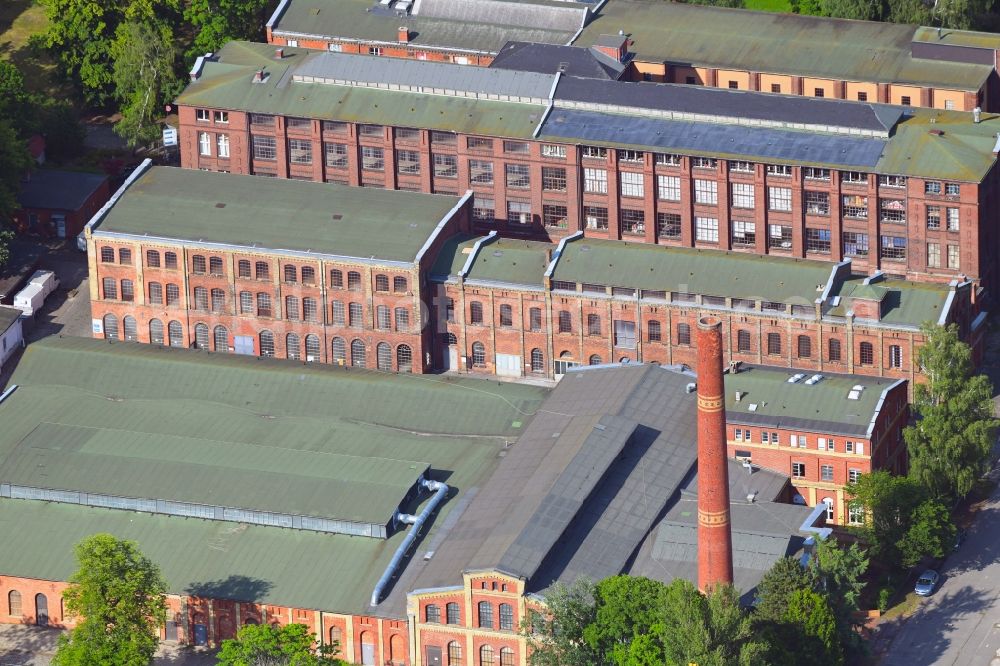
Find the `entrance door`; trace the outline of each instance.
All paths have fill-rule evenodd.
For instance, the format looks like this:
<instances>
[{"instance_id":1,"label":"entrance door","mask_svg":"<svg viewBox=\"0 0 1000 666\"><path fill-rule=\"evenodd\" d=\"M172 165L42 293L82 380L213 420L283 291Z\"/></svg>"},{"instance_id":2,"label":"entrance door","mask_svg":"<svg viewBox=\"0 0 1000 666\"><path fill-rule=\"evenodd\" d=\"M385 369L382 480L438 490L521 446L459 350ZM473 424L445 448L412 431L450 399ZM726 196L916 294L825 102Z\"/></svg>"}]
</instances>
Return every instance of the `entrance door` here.
<instances>
[{"instance_id":1,"label":"entrance door","mask_svg":"<svg viewBox=\"0 0 1000 666\"><path fill-rule=\"evenodd\" d=\"M178 627L176 621L172 620L168 620L165 624L165 641L176 642L178 639Z\"/></svg>"},{"instance_id":2,"label":"entrance door","mask_svg":"<svg viewBox=\"0 0 1000 666\"><path fill-rule=\"evenodd\" d=\"M234 336L234 350L236 354L253 355L255 354L254 349L254 336Z\"/></svg>"},{"instance_id":3,"label":"entrance door","mask_svg":"<svg viewBox=\"0 0 1000 666\"><path fill-rule=\"evenodd\" d=\"M375 644L371 643L362 642L361 646L362 650L362 665L375 665Z\"/></svg>"},{"instance_id":4,"label":"entrance door","mask_svg":"<svg viewBox=\"0 0 1000 666\"><path fill-rule=\"evenodd\" d=\"M52 216L53 223L56 229L57 236L60 238L66 238L66 224L65 215L57 214Z\"/></svg>"},{"instance_id":5,"label":"entrance door","mask_svg":"<svg viewBox=\"0 0 1000 666\"><path fill-rule=\"evenodd\" d=\"M204 646L208 644L207 633L207 625L198 623L195 623L193 627L195 645L200 646Z\"/></svg>"},{"instance_id":6,"label":"entrance door","mask_svg":"<svg viewBox=\"0 0 1000 666\"><path fill-rule=\"evenodd\" d=\"M442 649L438 646L426 646L426 658L425 663L429 666L442 666Z\"/></svg>"},{"instance_id":7,"label":"entrance door","mask_svg":"<svg viewBox=\"0 0 1000 666\"><path fill-rule=\"evenodd\" d=\"M49 618L47 604L47 599L44 594L38 593L35 598L36 611L35 616L35 623L39 626L47 626L49 623Z\"/></svg>"},{"instance_id":8,"label":"entrance door","mask_svg":"<svg viewBox=\"0 0 1000 666\"><path fill-rule=\"evenodd\" d=\"M454 370L458 369L458 351L456 346L450 345L445 345L443 348L442 358L444 365L444 370Z\"/></svg>"}]
</instances>

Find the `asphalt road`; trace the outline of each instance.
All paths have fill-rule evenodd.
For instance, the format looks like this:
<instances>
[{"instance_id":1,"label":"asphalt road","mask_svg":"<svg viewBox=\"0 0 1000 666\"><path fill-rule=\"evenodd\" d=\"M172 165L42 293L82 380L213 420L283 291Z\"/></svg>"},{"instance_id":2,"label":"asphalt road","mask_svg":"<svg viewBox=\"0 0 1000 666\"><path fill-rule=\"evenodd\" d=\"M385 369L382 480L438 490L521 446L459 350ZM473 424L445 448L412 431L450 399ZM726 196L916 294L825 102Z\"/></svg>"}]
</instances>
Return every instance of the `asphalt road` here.
<instances>
[{"instance_id":1,"label":"asphalt road","mask_svg":"<svg viewBox=\"0 0 1000 666\"><path fill-rule=\"evenodd\" d=\"M944 580L932 596L924 600L918 611L903 624L882 661L882 666L928 666L932 665L989 666L1000 647L1000 541L997 537L996 525L1000 519L1000 485L979 511L960 549L948 557L941 571ZM992 472L995 477L1000 475L999 467Z\"/></svg>"}]
</instances>

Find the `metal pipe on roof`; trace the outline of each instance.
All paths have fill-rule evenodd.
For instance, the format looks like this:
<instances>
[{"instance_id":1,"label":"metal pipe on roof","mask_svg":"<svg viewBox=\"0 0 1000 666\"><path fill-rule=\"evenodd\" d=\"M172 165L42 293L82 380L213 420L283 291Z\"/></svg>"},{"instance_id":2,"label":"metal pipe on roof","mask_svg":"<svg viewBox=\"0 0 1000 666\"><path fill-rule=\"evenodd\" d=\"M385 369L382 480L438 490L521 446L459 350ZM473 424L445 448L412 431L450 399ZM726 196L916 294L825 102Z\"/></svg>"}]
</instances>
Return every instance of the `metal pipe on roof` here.
<instances>
[{"instance_id":1,"label":"metal pipe on roof","mask_svg":"<svg viewBox=\"0 0 1000 666\"><path fill-rule=\"evenodd\" d=\"M435 493L428 504L417 517L410 514L401 514L397 516L398 520L412 526L410 530L396 551L376 585L372 593L370 601L371 606L377 606L385 588L401 564L404 557L416 538L422 526L447 495L450 489L445 483L431 480L424 480L420 485Z\"/></svg>"}]
</instances>

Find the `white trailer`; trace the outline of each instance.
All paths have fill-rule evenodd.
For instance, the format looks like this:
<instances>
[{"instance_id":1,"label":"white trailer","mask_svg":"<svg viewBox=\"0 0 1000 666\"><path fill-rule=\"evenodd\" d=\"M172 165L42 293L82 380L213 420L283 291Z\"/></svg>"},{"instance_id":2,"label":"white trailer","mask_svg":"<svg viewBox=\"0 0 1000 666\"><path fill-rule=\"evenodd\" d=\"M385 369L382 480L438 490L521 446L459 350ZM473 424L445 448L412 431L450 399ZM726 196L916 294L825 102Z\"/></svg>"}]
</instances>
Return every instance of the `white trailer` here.
<instances>
[{"instance_id":1,"label":"white trailer","mask_svg":"<svg viewBox=\"0 0 1000 666\"><path fill-rule=\"evenodd\" d=\"M45 299L43 288L40 284L30 284L16 294L14 298L14 307L20 309L25 317L32 317L41 308Z\"/></svg>"},{"instance_id":2,"label":"white trailer","mask_svg":"<svg viewBox=\"0 0 1000 666\"><path fill-rule=\"evenodd\" d=\"M42 286L43 298L47 298L47 296L57 289L60 283L54 272L45 270L37 270L31 277L28 284L37 284Z\"/></svg>"}]
</instances>

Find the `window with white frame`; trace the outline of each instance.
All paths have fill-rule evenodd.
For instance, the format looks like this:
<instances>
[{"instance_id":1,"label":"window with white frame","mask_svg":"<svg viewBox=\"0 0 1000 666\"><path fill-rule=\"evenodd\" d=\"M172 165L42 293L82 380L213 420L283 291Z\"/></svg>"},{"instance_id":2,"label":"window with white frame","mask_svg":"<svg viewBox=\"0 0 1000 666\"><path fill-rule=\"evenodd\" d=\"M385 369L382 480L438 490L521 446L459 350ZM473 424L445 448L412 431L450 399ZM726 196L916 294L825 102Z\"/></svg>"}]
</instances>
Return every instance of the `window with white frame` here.
<instances>
[{"instance_id":1,"label":"window with white frame","mask_svg":"<svg viewBox=\"0 0 1000 666\"><path fill-rule=\"evenodd\" d=\"M312 163L312 144L310 140L294 139L288 139L289 158L290 162L294 164L308 165Z\"/></svg>"},{"instance_id":2,"label":"window with white frame","mask_svg":"<svg viewBox=\"0 0 1000 666\"><path fill-rule=\"evenodd\" d=\"M960 268L960 245L949 244L947 247L947 267L950 269L956 270Z\"/></svg>"},{"instance_id":3,"label":"window with white frame","mask_svg":"<svg viewBox=\"0 0 1000 666\"><path fill-rule=\"evenodd\" d=\"M734 208L753 209L755 205L754 185L747 183L733 183L731 196L732 200L732 205Z\"/></svg>"},{"instance_id":4,"label":"window with white frame","mask_svg":"<svg viewBox=\"0 0 1000 666\"><path fill-rule=\"evenodd\" d=\"M199 135L199 154L203 156L211 156L212 139L210 134L206 132L201 132Z\"/></svg>"},{"instance_id":5,"label":"window with white frame","mask_svg":"<svg viewBox=\"0 0 1000 666\"><path fill-rule=\"evenodd\" d=\"M716 181L699 179L695 179L695 201L697 204L712 205L717 205L717 185Z\"/></svg>"},{"instance_id":6,"label":"window with white frame","mask_svg":"<svg viewBox=\"0 0 1000 666\"><path fill-rule=\"evenodd\" d=\"M642 151L630 150L625 150L619 149L617 152L617 157L619 162L637 163L642 163L644 160L644 154Z\"/></svg>"},{"instance_id":7,"label":"window with white frame","mask_svg":"<svg viewBox=\"0 0 1000 666\"><path fill-rule=\"evenodd\" d=\"M532 220L531 207L530 202L514 201L508 200L507 206L508 214L507 223L517 225L530 225Z\"/></svg>"},{"instance_id":8,"label":"window with white frame","mask_svg":"<svg viewBox=\"0 0 1000 666\"><path fill-rule=\"evenodd\" d=\"M590 159L607 159L607 147L587 146L582 146L582 157Z\"/></svg>"},{"instance_id":9,"label":"window with white frame","mask_svg":"<svg viewBox=\"0 0 1000 666\"><path fill-rule=\"evenodd\" d=\"M655 164L663 166L680 166L681 162L681 155L657 153L655 156Z\"/></svg>"},{"instance_id":10,"label":"window with white frame","mask_svg":"<svg viewBox=\"0 0 1000 666\"><path fill-rule=\"evenodd\" d=\"M719 239L718 232L718 219L706 217L696 217L696 240L701 242L718 243Z\"/></svg>"},{"instance_id":11,"label":"window with white frame","mask_svg":"<svg viewBox=\"0 0 1000 666\"><path fill-rule=\"evenodd\" d=\"M252 135L253 158L256 160L263 160L272 161L276 159L276 143L274 137L260 136Z\"/></svg>"},{"instance_id":12,"label":"window with white frame","mask_svg":"<svg viewBox=\"0 0 1000 666\"><path fill-rule=\"evenodd\" d=\"M803 178L811 180L830 181L830 170L825 168L805 167L803 169Z\"/></svg>"},{"instance_id":13,"label":"window with white frame","mask_svg":"<svg viewBox=\"0 0 1000 666\"><path fill-rule=\"evenodd\" d=\"M756 241L755 223L750 221L734 220L732 224L732 242L734 246L744 246L742 247L754 246Z\"/></svg>"},{"instance_id":14,"label":"window with white frame","mask_svg":"<svg viewBox=\"0 0 1000 666\"><path fill-rule=\"evenodd\" d=\"M960 185L957 183L945 183L945 194L949 196L956 196L960 194Z\"/></svg>"},{"instance_id":15,"label":"window with white frame","mask_svg":"<svg viewBox=\"0 0 1000 666\"><path fill-rule=\"evenodd\" d=\"M729 172L748 173L754 173L754 163L747 161L740 161L730 160L728 163Z\"/></svg>"},{"instance_id":16,"label":"window with white frame","mask_svg":"<svg viewBox=\"0 0 1000 666\"><path fill-rule=\"evenodd\" d=\"M382 148L362 146L362 169L372 171L384 171L384 153Z\"/></svg>"},{"instance_id":17,"label":"window with white frame","mask_svg":"<svg viewBox=\"0 0 1000 666\"><path fill-rule=\"evenodd\" d=\"M709 169L713 169L717 168L717 160L714 158L696 157L691 159L693 168Z\"/></svg>"},{"instance_id":18,"label":"window with white frame","mask_svg":"<svg viewBox=\"0 0 1000 666\"><path fill-rule=\"evenodd\" d=\"M658 198L662 200L673 201L680 201L681 197L680 178L676 176L671 176L657 175L658 189Z\"/></svg>"},{"instance_id":19,"label":"window with white frame","mask_svg":"<svg viewBox=\"0 0 1000 666\"><path fill-rule=\"evenodd\" d=\"M927 244L927 264L928 268L941 268L941 244L932 242Z\"/></svg>"},{"instance_id":20,"label":"window with white frame","mask_svg":"<svg viewBox=\"0 0 1000 666\"><path fill-rule=\"evenodd\" d=\"M607 170L603 169L589 168L584 168L584 192L588 193L607 194Z\"/></svg>"},{"instance_id":21,"label":"window with white frame","mask_svg":"<svg viewBox=\"0 0 1000 666\"><path fill-rule=\"evenodd\" d=\"M470 181L475 184L485 185L494 183L494 167L493 162L489 161L475 160L469 160L470 177Z\"/></svg>"},{"instance_id":22,"label":"window with white frame","mask_svg":"<svg viewBox=\"0 0 1000 666\"><path fill-rule=\"evenodd\" d=\"M791 188L781 187L769 187L768 190L769 209L776 211L792 211L792 195Z\"/></svg>"},{"instance_id":23,"label":"window with white frame","mask_svg":"<svg viewBox=\"0 0 1000 666\"><path fill-rule=\"evenodd\" d=\"M946 214L946 227L947 231L953 231L951 232L959 231L960 227L960 212L958 208L952 207L945 208Z\"/></svg>"},{"instance_id":24,"label":"window with white frame","mask_svg":"<svg viewBox=\"0 0 1000 666\"><path fill-rule=\"evenodd\" d=\"M343 169L348 167L348 148L346 144L334 143L324 143L325 156L326 166L332 168L336 168Z\"/></svg>"},{"instance_id":25,"label":"window with white frame","mask_svg":"<svg viewBox=\"0 0 1000 666\"><path fill-rule=\"evenodd\" d=\"M807 214L816 215L829 215L830 209L830 196L828 192L812 191L806 190L804 194L805 205ZM791 210L790 191L789 189L789 199L788 203L789 207L787 210ZM774 199L772 194L772 209ZM776 188L780 190L785 188Z\"/></svg>"},{"instance_id":26,"label":"window with white frame","mask_svg":"<svg viewBox=\"0 0 1000 666\"><path fill-rule=\"evenodd\" d=\"M549 144L543 144L541 147L541 153L543 157L565 159L567 154L565 145Z\"/></svg>"},{"instance_id":27,"label":"window with white frame","mask_svg":"<svg viewBox=\"0 0 1000 666\"><path fill-rule=\"evenodd\" d=\"M230 158L230 142L227 134L219 134L217 137L217 156L220 158Z\"/></svg>"},{"instance_id":28,"label":"window with white frame","mask_svg":"<svg viewBox=\"0 0 1000 666\"><path fill-rule=\"evenodd\" d=\"M773 176L791 176L791 167L788 165L782 165L768 164L766 167L766 174Z\"/></svg>"},{"instance_id":29,"label":"window with white frame","mask_svg":"<svg viewBox=\"0 0 1000 666\"><path fill-rule=\"evenodd\" d=\"M857 483L859 480L862 473L861 469L852 469L854 468L848 470L848 479L849 483Z\"/></svg>"},{"instance_id":30,"label":"window with white frame","mask_svg":"<svg viewBox=\"0 0 1000 666\"><path fill-rule=\"evenodd\" d=\"M770 224L768 227L768 247L776 249L791 249L792 245L792 227L787 225Z\"/></svg>"},{"instance_id":31,"label":"window with white frame","mask_svg":"<svg viewBox=\"0 0 1000 666\"><path fill-rule=\"evenodd\" d=\"M851 171L840 171L841 179L843 183L862 184L867 183L867 174L863 172Z\"/></svg>"},{"instance_id":32,"label":"window with white frame","mask_svg":"<svg viewBox=\"0 0 1000 666\"><path fill-rule=\"evenodd\" d=\"M864 510L863 506L852 502L849 506L848 511L848 524L862 524L864 521Z\"/></svg>"},{"instance_id":33,"label":"window with white frame","mask_svg":"<svg viewBox=\"0 0 1000 666\"><path fill-rule=\"evenodd\" d=\"M606 207L592 206L584 206L584 216L585 224L587 229L602 230L607 230L609 223L608 211Z\"/></svg>"},{"instance_id":34,"label":"window with white frame","mask_svg":"<svg viewBox=\"0 0 1000 666\"><path fill-rule=\"evenodd\" d=\"M644 174L631 172L620 172L620 185L621 195L625 197L643 197L644 193Z\"/></svg>"},{"instance_id":35,"label":"window with white frame","mask_svg":"<svg viewBox=\"0 0 1000 666\"><path fill-rule=\"evenodd\" d=\"M209 110L205 109L196 109L196 120L202 122L209 122L211 118L211 114Z\"/></svg>"},{"instance_id":36,"label":"window with white frame","mask_svg":"<svg viewBox=\"0 0 1000 666\"><path fill-rule=\"evenodd\" d=\"M530 187L530 169L528 165L514 164L507 164L505 168L506 170L506 184L508 188L522 189L526 189Z\"/></svg>"}]
</instances>

